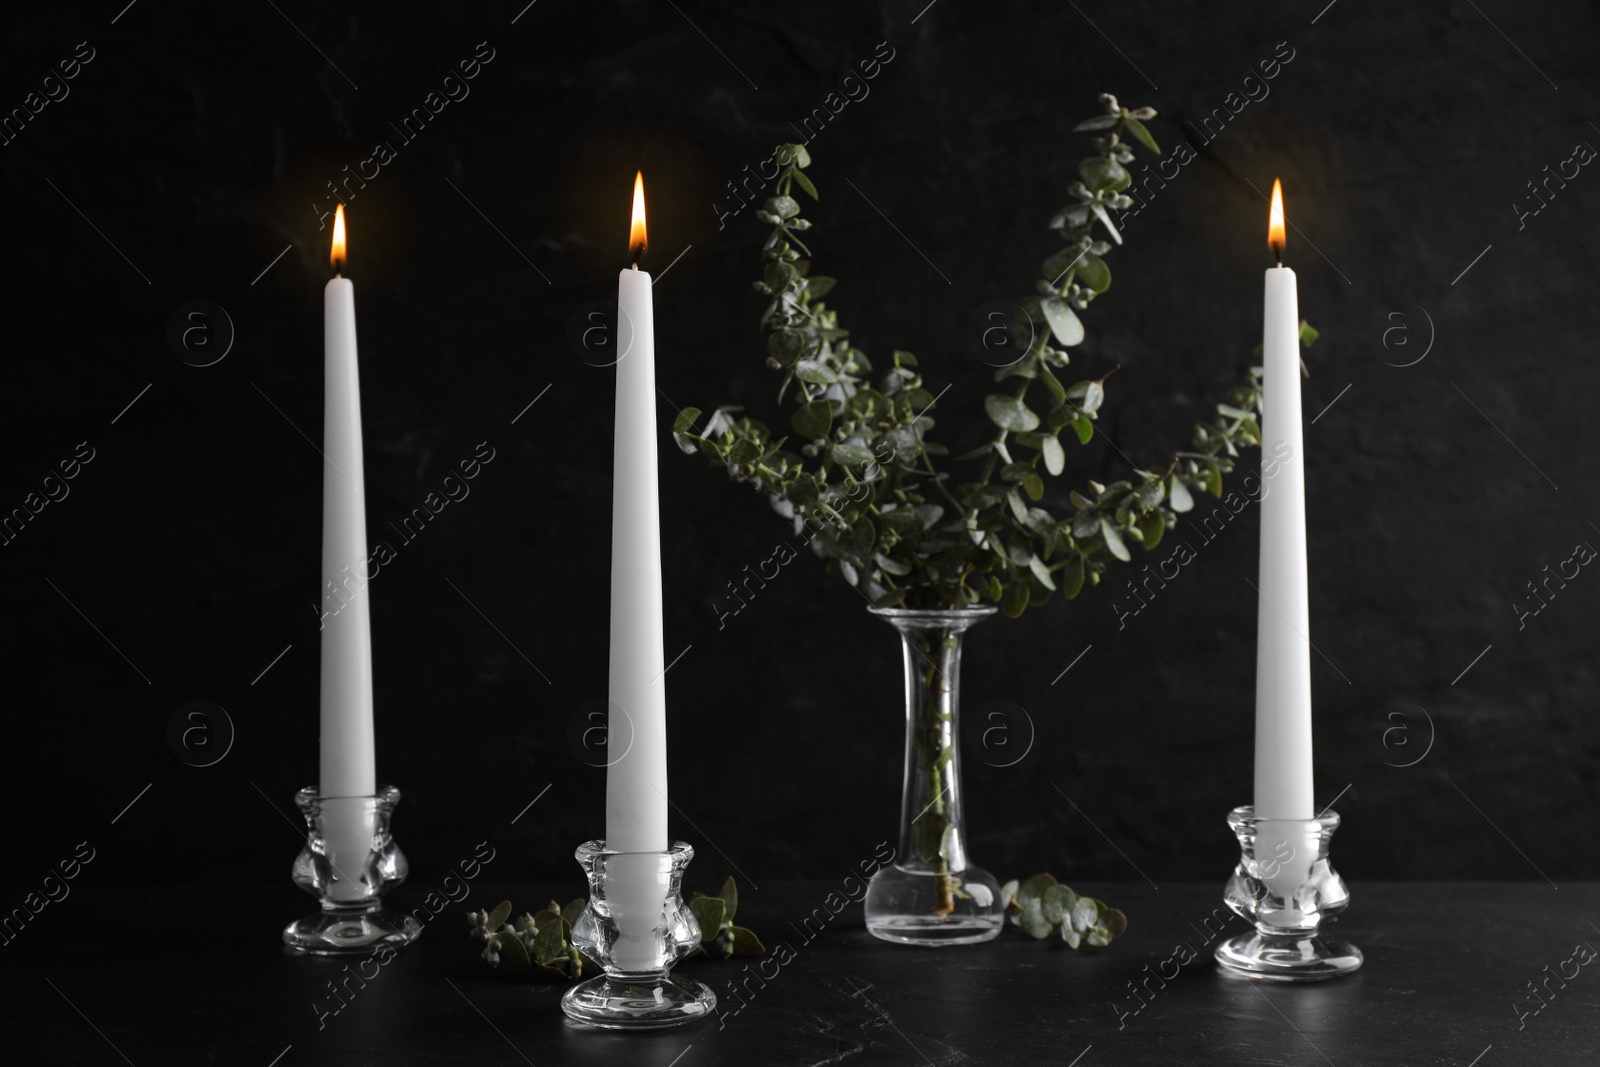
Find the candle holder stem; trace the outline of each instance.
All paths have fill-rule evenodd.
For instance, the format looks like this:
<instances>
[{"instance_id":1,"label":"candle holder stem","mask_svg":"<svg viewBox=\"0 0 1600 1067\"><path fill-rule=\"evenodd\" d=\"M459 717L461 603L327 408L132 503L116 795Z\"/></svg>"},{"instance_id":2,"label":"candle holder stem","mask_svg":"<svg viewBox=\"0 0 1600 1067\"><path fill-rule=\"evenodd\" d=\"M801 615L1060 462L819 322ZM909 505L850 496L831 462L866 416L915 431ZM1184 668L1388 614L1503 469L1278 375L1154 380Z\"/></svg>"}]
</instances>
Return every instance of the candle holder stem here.
<instances>
[{"instance_id":1,"label":"candle holder stem","mask_svg":"<svg viewBox=\"0 0 1600 1067\"><path fill-rule=\"evenodd\" d=\"M399 949L417 938L422 926L411 916L384 910L382 896L406 877L409 865L390 833L390 816L401 795L394 786L384 786L371 796L323 797L312 786L301 790L295 798L309 826L306 844L293 865L293 882L320 899L321 911L287 925L282 938L292 952L313 955L368 955L386 948Z\"/></svg>"},{"instance_id":2,"label":"candle holder stem","mask_svg":"<svg viewBox=\"0 0 1600 1067\"><path fill-rule=\"evenodd\" d=\"M1330 840L1341 819L1330 810L1311 820L1258 819L1251 805L1233 809L1227 820L1239 839L1242 857L1225 889L1224 900L1231 910L1255 924L1255 931L1226 940L1215 949L1215 958L1226 973L1253 979L1295 982L1319 981L1351 973L1363 965L1363 955L1355 945L1321 934L1321 922L1337 915L1348 905L1350 892L1327 858Z\"/></svg>"}]
</instances>

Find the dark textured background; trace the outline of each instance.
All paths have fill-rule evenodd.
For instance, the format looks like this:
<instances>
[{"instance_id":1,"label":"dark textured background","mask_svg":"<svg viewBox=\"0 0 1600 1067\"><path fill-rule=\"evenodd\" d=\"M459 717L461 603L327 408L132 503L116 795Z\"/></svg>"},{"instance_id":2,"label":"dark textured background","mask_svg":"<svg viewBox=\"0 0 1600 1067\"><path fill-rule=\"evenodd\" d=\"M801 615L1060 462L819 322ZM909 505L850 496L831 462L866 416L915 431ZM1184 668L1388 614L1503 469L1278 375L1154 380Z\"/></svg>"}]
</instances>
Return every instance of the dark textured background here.
<instances>
[{"instance_id":1,"label":"dark textured background","mask_svg":"<svg viewBox=\"0 0 1600 1067\"><path fill-rule=\"evenodd\" d=\"M1345 814L1336 857L1347 878L1594 878L1600 736L1592 622L1600 581L1586 572L1519 633L1512 603L1524 584L1597 533L1592 307L1600 181L1588 168L1520 231L1512 202L1580 139L1600 145L1591 46L1600 22L1589 4L1426 3L1322 2L1083 6L950 0L870 4L540 3L402 9L286 1L208 12L113 0L75 11L8 13L0 103L11 108L84 38L98 55L0 156L6 218L8 392L0 505L9 510L83 439L98 456L0 556L8 598L6 766L13 797L6 875L26 884L89 839L96 881L278 881L292 916L293 792L316 776L317 596L321 460L293 424L319 438L325 242L312 203L483 40L496 58L349 207L360 320L370 526L406 513L483 440L498 457L372 585L380 776L405 791L396 826L419 893L489 838L502 880L579 876L570 849L603 829L602 773L578 762L565 739L572 712L605 692L612 374L577 360L563 338L575 307L614 297L633 168L647 173L654 270L692 245L656 288L659 386L679 406L739 402L774 417L752 280L764 229L747 214L719 231L711 201L886 39L897 57L814 141L818 269L842 278L833 301L869 354L905 347L921 356L946 441L976 439L988 371L962 343L972 308L1029 290L1084 140L1068 132L1104 89L1163 112L1153 130L1169 150L1286 38L1296 58L1135 221L1077 360L1096 375L1120 362L1101 428L1138 462L1157 464L1246 368L1259 334L1265 188L1284 177L1303 314L1324 330L1304 393L1308 418L1347 391L1307 434L1319 797ZM1256 521L1249 511L1121 632L1111 603L1120 581L970 635L964 701L1025 707L1038 732L1030 755L1006 770L967 761L973 855L1004 877L1048 867L1065 878L1222 879L1238 855L1223 815L1250 795ZM669 675L674 830L700 849L699 879L824 877L867 855L896 828L902 732L896 636L806 554L719 633L712 597L786 536L782 523L750 492L664 445L661 468L669 657L693 645ZM222 304L238 330L232 353L209 369L180 363L164 339L169 315L191 298ZM180 764L164 735L173 708L192 698L220 703L238 728L227 758L201 770ZM1371 742L1395 699L1426 709L1436 735L1427 758L1405 769L1431 732L1413 707L1404 754ZM1122 462L1098 444L1071 457L1079 477L1116 478ZM1413 347L1386 353L1373 323L1404 310Z\"/></svg>"}]
</instances>

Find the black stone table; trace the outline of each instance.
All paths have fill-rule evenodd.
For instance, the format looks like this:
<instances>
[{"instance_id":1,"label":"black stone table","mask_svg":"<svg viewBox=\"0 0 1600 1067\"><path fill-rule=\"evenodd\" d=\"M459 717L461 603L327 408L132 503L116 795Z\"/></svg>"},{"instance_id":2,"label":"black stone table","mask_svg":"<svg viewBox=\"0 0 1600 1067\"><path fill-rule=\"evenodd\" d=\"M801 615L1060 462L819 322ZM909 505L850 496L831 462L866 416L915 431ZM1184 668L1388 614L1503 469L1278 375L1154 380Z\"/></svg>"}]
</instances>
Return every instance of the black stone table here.
<instances>
[{"instance_id":1,"label":"black stone table","mask_svg":"<svg viewBox=\"0 0 1600 1067\"><path fill-rule=\"evenodd\" d=\"M252 1067L626 1064L635 1067L686 1067L836 1064L1120 1065L1124 1064L1429 1065L1600 1065L1600 962L1571 963L1581 942L1600 948L1600 884L1364 884L1354 880L1352 905L1337 928L1366 952L1366 967L1352 977L1313 986L1264 985L1223 977L1210 959L1222 918L1219 884L1081 885L1129 912L1130 931L1107 950L1081 954L1009 930L986 945L930 950L887 945L864 932L859 905L805 927L835 882L744 885L740 916L773 950L787 942L786 962L690 960L681 970L714 985L722 1015L678 1030L623 1035L579 1030L560 1015L561 982L498 977L478 958L463 913L507 897L530 907L551 897L550 887L478 884L429 923L422 938L353 991L337 1014L326 983L345 974L342 962L287 956L278 947L278 929L313 902L287 885L229 892L85 887L45 909L0 950L6 973L3 1030L7 1065L248 1065ZM415 906L422 893L403 886L396 902Z\"/></svg>"}]
</instances>

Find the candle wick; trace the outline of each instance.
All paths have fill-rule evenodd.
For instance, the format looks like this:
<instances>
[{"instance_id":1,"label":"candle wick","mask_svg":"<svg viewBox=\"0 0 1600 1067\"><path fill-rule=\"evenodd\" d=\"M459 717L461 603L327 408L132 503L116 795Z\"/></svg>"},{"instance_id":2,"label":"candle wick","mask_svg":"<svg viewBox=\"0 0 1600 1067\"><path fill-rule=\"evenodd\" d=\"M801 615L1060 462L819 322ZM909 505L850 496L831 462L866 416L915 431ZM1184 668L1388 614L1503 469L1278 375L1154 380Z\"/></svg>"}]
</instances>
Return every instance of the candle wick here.
<instances>
[{"instance_id":1,"label":"candle wick","mask_svg":"<svg viewBox=\"0 0 1600 1067\"><path fill-rule=\"evenodd\" d=\"M639 268L637 262L631 262L630 265L630 269L637 271Z\"/></svg>"}]
</instances>

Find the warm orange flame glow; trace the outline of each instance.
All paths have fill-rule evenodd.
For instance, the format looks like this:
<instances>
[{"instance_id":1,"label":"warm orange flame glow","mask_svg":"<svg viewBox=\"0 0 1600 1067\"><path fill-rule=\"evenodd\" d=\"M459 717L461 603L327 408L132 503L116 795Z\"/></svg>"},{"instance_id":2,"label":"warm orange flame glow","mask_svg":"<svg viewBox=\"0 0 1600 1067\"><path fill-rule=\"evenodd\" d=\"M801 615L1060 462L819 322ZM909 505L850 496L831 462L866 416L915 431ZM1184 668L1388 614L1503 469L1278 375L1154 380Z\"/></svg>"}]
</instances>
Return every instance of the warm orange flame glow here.
<instances>
[{"instance_id":1,"label":"warm orange flame glow","mask_svg":"<svg viewBox=\"0 0 1600 1067\"><path fill-rule=\"evenodd\" d=\"M633 195L632 218L630 233L630 250L636 262L643 255L647 247L647 240L642 171L636 173L636 178Z\"/></svg>"},{"instance_id":2,"label":"warm orange flame glow","mask_svg":"<svg viewBox=\"0 0 1600 1067\"><path fill-rule=\"evenodd\" d=\"M1271 200L1269 227L1269 245L1276 254L1281 255L1285 245L1285 225L1281 181L1275 178Z\"/></svg>"},{"instance_id":3,"label":"warm orange flame glow","mask_svg":"<svg viewBox=\"0 0 1600 1067\"><path fill-rule=\"evenodd\" d=\"M330 263L337 272L343 268L346 260L346 231L343 207L342 203L337 206L333 230L330 259Z\"/></svg>"}]
</instances>

